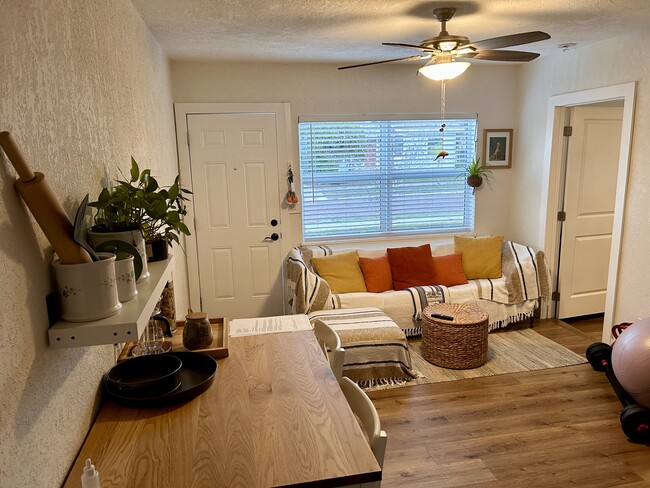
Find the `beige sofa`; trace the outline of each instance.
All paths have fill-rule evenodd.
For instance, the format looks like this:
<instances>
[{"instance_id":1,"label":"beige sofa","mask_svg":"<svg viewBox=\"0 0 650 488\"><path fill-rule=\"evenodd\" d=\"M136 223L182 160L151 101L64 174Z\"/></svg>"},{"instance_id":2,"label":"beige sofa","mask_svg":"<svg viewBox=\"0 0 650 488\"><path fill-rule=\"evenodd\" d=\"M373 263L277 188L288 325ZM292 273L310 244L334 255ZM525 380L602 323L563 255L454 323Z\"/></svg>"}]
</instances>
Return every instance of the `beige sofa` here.
<instances>
[{"instance_id":1,"label":"beige sofa","mask_svg":"<svg viewBox=\"0 0 650 488\"><path fill-rule=\"evenodd\" d=\"M301 314L322 310L367 307L377 307L383 311L404 330L408 337L420 335L420 315L427 305L434 302L461 303L474 305L488 313L490 331L532 317L541 300L550 297L550 278L543 252L534 250L529 247L504 240L502 248L502 276L498 278L469 280L468 284L446 287L441 285L419 286L397 291L393 290L380 293L358 292L333 294L327 282L315 272L310 258L346 252L354 249L335 249L322 245L310 245L293 248L286 259L285 284L286 313ZM454 244L435 244L431 245L432 255L439 256L454 253ZM358 248L359 257L380 257L386 253L386 249L368 249Z\"/></svg>"}]
</instances>

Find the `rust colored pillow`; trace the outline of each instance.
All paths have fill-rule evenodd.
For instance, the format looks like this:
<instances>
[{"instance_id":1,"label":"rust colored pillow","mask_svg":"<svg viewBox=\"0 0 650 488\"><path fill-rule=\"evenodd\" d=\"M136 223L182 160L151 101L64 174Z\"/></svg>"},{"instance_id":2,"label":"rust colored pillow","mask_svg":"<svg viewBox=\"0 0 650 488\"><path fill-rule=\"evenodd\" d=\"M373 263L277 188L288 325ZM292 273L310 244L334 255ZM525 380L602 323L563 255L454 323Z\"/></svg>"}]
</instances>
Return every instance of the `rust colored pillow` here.
<instances>
[{"instance_id":1,"label":"rust colored pillow","mask_svg":"<svg viewBox=\"0 0 650 488\"><path fill-rule=\"evenodd\" d=\"M439 256L435 256L432 258L435 275L435 284L439 285L443 285L448 287L458 285L467 284L468 282L463 269L462 258L462 254L448 254L450 255Z\"/></svg>"},{"instance_id":2,"label":"rust colored pillow","mask_svg":"<svg viewBox=\"0 0 650 488\"><path fill-rule=\"evenodd\" d=\"M429 243L418 247L387 248L387 254L390 265L394 289L401 290L414 286L423 286L435 284L435 276L431 251Z\"/></svg>"},{"instance_id":3,"label":"rust colored pillow","mask_svg":"<svg viewBox=\"0 0 650 488\"><path fill-rule=\"evenodd\" d=\"M366 286L368 292L382 292L394 289L393 288L393 282L390 264L387 256L386 255L376 258L359 257L359 262L364 278Z\"/></svg>"}]
</instances>

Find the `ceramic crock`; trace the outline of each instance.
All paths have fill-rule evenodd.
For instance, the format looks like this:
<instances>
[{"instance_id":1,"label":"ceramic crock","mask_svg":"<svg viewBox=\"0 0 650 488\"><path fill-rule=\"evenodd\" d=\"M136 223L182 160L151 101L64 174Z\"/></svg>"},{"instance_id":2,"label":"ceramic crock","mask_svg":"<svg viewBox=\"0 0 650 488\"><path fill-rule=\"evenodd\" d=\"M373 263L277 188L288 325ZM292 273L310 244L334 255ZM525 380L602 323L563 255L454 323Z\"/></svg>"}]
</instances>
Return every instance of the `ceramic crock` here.
<instances>
[{"instance_id":1,"label":"ceramic crock","mask_svg":"<svg viewBox=\"0 0 650 488\"><path fill-rule=\"evenodd\" d=\"M100 261L78 264L62 264L58 258L53 261L52 265L54 270L61 307L61 318L66 321L73 322L83 322L97 320L116 314L122 306L118 298L118 294L115 270L115 255L111 253L98 253Z\"/></svg>"},{"instance_id":2,"label":"ceramic crock","mask_svg":"<svg viewBox=\"0 0 650 488\"><path fill-rule=\"evenodd\" d=\"M95 247L104 242L112 240L117 240L124 241L135 247L142 260L142 271L140 276L137 280L137 284L148 280L150 275L147 264L147 256L144 239L140 230L125 231L119 232L98 232L90 230L88 232L88 238L92 246Z\"/></svg>"}]
</instances>

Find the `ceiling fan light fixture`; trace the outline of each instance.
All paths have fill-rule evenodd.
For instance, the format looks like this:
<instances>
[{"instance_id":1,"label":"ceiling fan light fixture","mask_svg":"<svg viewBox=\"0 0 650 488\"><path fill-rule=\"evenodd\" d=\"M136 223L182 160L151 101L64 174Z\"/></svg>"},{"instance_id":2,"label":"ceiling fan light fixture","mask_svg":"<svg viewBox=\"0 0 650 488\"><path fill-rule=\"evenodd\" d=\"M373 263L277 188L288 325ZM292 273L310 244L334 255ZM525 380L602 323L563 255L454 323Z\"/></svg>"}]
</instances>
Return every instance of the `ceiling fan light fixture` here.
<instances>
[{"instance_id":1,"label":"ceiling fan light fixture","mask_svg":"<svg viewBox=\"0 0 650 488\"><path fill-rule=\"evenodd\" d=\"M439 42L437 48L444 52L450 52L455 49L458 45L458 43L454 41L442 41L440 42Z\"/></svg>"},{"instance_id":2,"label":"ceiling fan light fixture","mask_svg":"<svg viewBox=\"0 0 650 488\"><path fill-rule=\"evenodd\" d=\"M439 56L435 57L425 65L419 69L419 73L428 78L437 81L453 79L465 72L470 65L468 62L455 62L451 56Z\"/></svg>"},{"instance_id":3,"label":"ceiling fan light fixture","mask_svg":"<svg viewBox=\"0 0 650 488\"><path fill-rule=\"evenodd\" d=\"M455 62L455 57L464 58L471 58L489 61L501 61L524 62L532 61L538 57L539 53L509 50L499 51L501 49L550 39L550 35L541 31L532 31L502 36L471 42L467 36L449 34L446 26L456 12L456 7L440 7L433 10L433 17L440 22L440 34L425 39L417 44L398 42L385 42L381 44L402 48L417 49L420 54L398 58L339 67L339 70L408 60L409 61L421 60L433 56L431 61L419 69L419 74L434 80L442 81L452 79L463 73L470 65L466 62ZM567 44L559 47L565 50L571 45ZM457 2L462 5L474 2Z\"/></svg>"}]
</instances>

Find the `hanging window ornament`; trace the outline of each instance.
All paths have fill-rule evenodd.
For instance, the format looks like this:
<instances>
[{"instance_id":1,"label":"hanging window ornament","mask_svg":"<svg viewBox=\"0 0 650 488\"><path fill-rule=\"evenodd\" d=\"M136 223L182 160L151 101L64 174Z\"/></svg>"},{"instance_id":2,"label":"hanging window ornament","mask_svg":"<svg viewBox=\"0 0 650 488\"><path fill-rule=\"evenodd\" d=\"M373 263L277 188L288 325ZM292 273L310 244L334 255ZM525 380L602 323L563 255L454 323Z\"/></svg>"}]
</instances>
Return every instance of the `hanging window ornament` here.
<instances>
[{"instance_id":1,"label":"hanging window ornament","mask_svg":"<svg viewBox=\"0 0 650 488\"><path fill-rule=\"evenodd\" d=\"M445 90L445 80L441 80L441 126L439 130L440 134L444 132L446 126L445 121L445 99L446 95ZM437 155L433 161L437 160L440 158L445 158L449 153L444 150L444 134L442 137L442 149Z\"/></svg>"},{"instance_id":2,"label":"hanging window ornament","mask_svg":"<svg viewBox=\"0 0 650 488\"><path fill-rule=\"evenodd\" d=\"M437 155L434 161L440 158L444 158L443 159L449 154L447 151L443 150L441 150Z\"/></svg>"},{"instance_id":3,"label":"hanging window ornament","mask_svg":"<svg viewBox=\"0 0 650 488\"><path fill-rule=\"evenodd\" d=\"M287 173L287 177L288 191L285 198L287 203L291 205L297 204L299 200L298 199L295 190L294 181L294 176L292 170L291 164L290 163Z\"/></svg>"},{"instance_id":4,"label":"hanging window ornament","mask_svg":"<svg viewBox=\"0 0 650 488\"><path fill-rule=\"evenodd\" d=\"M441 80L441 126L439 130L440 132L444 132L444 128L446 127L445 120L445 109L446 109L445 105L446 97L445 80Z\"/></svg>"}]
</instances>

